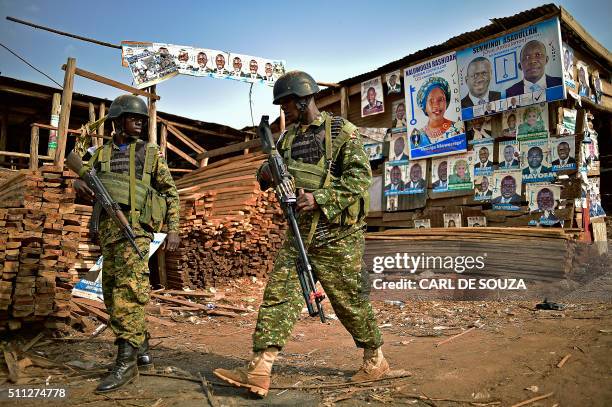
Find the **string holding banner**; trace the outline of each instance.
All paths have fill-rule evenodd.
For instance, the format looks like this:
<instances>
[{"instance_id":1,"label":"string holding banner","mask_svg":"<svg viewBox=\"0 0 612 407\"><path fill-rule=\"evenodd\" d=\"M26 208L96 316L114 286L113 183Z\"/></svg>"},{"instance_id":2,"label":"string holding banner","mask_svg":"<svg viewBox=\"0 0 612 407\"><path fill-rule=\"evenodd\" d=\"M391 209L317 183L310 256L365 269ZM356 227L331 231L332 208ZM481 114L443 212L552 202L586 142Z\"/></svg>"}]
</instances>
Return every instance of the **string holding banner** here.
<instances>
[{"instance_id":1,"label":"string holding banner","mask_svg":"<svg viewBox=\"0 0 612 407\"><path fill-rule=\"evenodd\" d=\"M221 79L228 79L251 83L259 83L273 86L276 80L285 73L285 62L281 60L275 60L210 49L159 43L126 41L122 41L122 64L130 69L134 79L135 87L144 88L166 80L178 74L193 76L203 76Z\"/></svg>"}]
</instances>

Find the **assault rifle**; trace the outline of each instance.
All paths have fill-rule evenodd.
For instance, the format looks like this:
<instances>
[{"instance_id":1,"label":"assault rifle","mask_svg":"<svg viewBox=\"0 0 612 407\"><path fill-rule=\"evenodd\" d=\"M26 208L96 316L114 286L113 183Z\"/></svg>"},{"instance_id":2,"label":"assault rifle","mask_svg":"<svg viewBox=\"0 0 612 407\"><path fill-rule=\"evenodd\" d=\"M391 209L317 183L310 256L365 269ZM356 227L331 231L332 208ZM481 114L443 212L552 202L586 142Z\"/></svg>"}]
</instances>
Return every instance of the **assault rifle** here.
<instances>
[{"instance_id":1,"label":"assault rifle","mask_svg":"<svg viewBox=\"0 0 612 407\"><path fill-rule=\"evenodd\" d=\"M122 211L118 203L114 201L96 174L96 170L92 168L89 172L85 172L81 177L93 191L96 199L96 207L101 206L112 220L120 227L124 236L138 254L140 258L144 260L145 256L139 249L135 240L136 236L127 219ZM83 166L81 158L76 153L72 152L66 158L66 166L78 175Z\"/></svg>"},{"instance_id":2,"label":"assault rifle","mask_svg":"<svg viewBox=\"0 0 612 407\"><path fill-rule=\"evenodd\" d=\"M321 291L316 289L316 283L313 276L312 270L296 218L296 205L297 199L294 188L288 187L292 182L292 178L288 171L283 159L277 150L273 138L269 123L269 117L264 115L261 120L258 129L258 135L261 140L263 149L268 155L268 163L272 176L277 198L278 198L288 223L293 236L293 244L298 253L296 260L296 268L304 299L310 316L313 317L319 315L322 322L326 322L323 308L321 303L325 297Z\"/></svg>"}]
</instances>

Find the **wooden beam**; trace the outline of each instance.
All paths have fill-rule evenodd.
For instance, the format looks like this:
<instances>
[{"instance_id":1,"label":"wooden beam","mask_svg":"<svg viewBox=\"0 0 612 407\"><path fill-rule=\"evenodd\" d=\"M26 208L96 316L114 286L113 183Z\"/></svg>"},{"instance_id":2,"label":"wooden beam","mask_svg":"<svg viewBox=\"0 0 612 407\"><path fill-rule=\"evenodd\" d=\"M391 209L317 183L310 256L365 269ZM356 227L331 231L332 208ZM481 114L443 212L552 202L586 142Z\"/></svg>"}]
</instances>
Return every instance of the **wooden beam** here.
<instances>
[{"instance_id":1,"label":"wooden beam","mask_svg":"<svg viewBox=\"0 0 612 407\"><path fill-rule=\"evenodd\" d=\"M203 129L190 125L170 121L159 116L158 115L158 120L163 123L174 126L175 128L179 128L189 130L203 134L212 135L223 138L228 138L234 140L241 140L243 136L239 135L235 135L217 132L212 130Z\"/></svg>"},{"instance_id":2,"label":"wooden beam","mask_svg":"<svg viewBox=\"0 0 612 407\"><path fill-rule=\"evenodd\" d=\"M23 153L7 151L0 151L0 156L18 157L21 158L30 158L30 154L28 153ZM38 156L38 160L53 161L55 157L47 156Z\"/></svg>"},{"instance_id":3,"label":"wooden beam","mask_svg":"<svg viewBox=\"0 0 612 407\"><path fill-rule=\"evenodd\" d=\"M7 132L8 134L8 111L4 105L1 113L0 111L1 116L0 133L0 151L6 150L6 146L8 137ZM0 156L0 162L4 162L4 158Z\"/></svg>"},{"instance_id":4,"label":"wooden beam","mask_svg":"<svg viewBox=\"0 0 612 407\"><path fill-rule=\"evenodd\" d=\"M106 107L104 102L101 102L99 106L99 117L101 118L106 116ZM104 123L105 122L101 123L97 130L97 132L99 136L103 136L104 134ZM103 144L103 139L99 138L98 138L96 142L97 144L95 145L100 146Z\"/></svg>"},{"instance_id":5,"label":"wooden beam","mask_svg":"<svg viewBox=\"0 0 612 407\"><path fill-rule=\"evenodd\" d=\"M190 173L194 171L189 169L173 168L169 168L170 172L183 173Z\"/></svg>"},{"instance_id":6,"label":"wooden beam","mask_svg":"<svg viewBox=\"0 0 612 407\"><path fill-rule=\"evenodd\" d=\"M61 104L61 108L58 126L58 140L57 149L55 152L55 156L54 165L62 169L64 165L65 152L68 126L69 122L72 99L76 62L76 58L68 58L65 71L64 85L62 95Z\"/></svg>"},{"instance_id":7,"label":"wooden beam","mask_svg":"<svg viewBox=\"0 0 612 407\"><path fill-rule=\"evenodd\" d=\"M340 90L340 97L341 117L348 119L349 103L348 91L347 87L342 87Z\"/></svg>"},{"instance_id":8,"label":"wooden beam","mask_svg":"<svg viewBox=\"0 0 612 407\"><path fill-rule=\"evenodd\" d=\"M167 125L164 123L161 124L160 135L160 145L159 143L160 150L163 156L166 157L167 141Z\"/></svg>"},{"instance_id":9,"label":"wooden beam","mask_svg":"<svg viewBox=\"0 0 612 407\"><path fill-rule=\"evenodd\" d=\"M30 152L29 170L38 170L38 156L39 134L39 128L36 126L32 126L31 129Z\"/></svg>"},{"instance_id":10,"label":"wooden beam","mask_svg":"<svg viewBox=\"0 0 612 407\"><path fill-rule=\"evenodd\" d=\"M157 252L157 257L158 271L159 281L160 285L166 288L167 286L166 260L165 249L164 249L160 247Z\"/></svg>"},{"instance_id":11,"label":"wooden beam","mask_svg":"<svg viewBox=\"0 0 612 407\"><path fill-rule=\"evenodd\" d=\"M253 148L261 146L261 142L260 139L255 139L244 142L232 144L231 145L216 149L207 151L198 155L195 159L200 160L204 158L208 158L226 154L243 150L246 148Z\"/></svg>"},{"instance_id":12,"label":"wooden beam","mask_svg":"<svg viewBox=\"0 0 612 407\"><path fill-rule=\"evenodd\" d=\"M75 68L74 74L85 78L117 88L128 92L134 94L140 95L148 98L152 98L156 100L160 99L159 95L154 95L150 93L108 78L102 76L79 68ZM66 70L66 65L63 65L61 69Z\"/></svg>"},{"instance_id":13,"label":"wooden beam","mask_svg":"<svg viewBox=\"0 0 612 407\"><path fill-rule=\"evenodd\" d=\"M321 86L329 87L334 88L341 88L341 85L336 83L324 82L317 81L316 83Z\"/></svg>"},{"instance_id":14,"label":"wooden beam","mask_svg":"<svg viewBox=\"0 0 612 407\"><path fill-rule=\"evenodd\" d=\"M47 100L52 99L52 95L50 94L40 92L32 91L4 85L0 85L0 92L4 92L23 96L30 97ZM72 104L76 107L88 108L88 102L85 102L77 100L73 100Z\"/></svg>"},{"instance_id":15,"label":"wooden beam","mask_svg":"<svg viewBox=\"0 0 612 407\"><path fill-rule=\"evenodd\" d=\"M50 129L48 141L47 154L54 157L57 146L57 129L59 122L59 118L61 111L61 94L55 92L52 97L52 103L50 119L49 125L57 128L54 129Z\"/></svg>"},{"instance_id":16,"label":"wooden beam","mask_svg":"<svg viewBox=\"0 0 612 407\"><path fill-rule=\"evenodd\" d=\"M168 123L167 130L181 141L186 145L197 153L202 153L207 150L200 146L198 144L172 125Z\"/></svg>"},{"instance_id":17,"label":"wooden beam","mask_svg":"<svg viewBox=\"0 0 612 407\"><path fill-rule=\"evenodd\" d=\"M89 123L92 123L96 121L95 107L93 103L91 103L90 101L88 110L89 116ZM98 139L96 134L92 133L91 138L91 146L97 146L97 143L96 145Z\"/></svg>"},{"instance_id":18,"label":"wooden beam","mask_svg":"<svg viewBox=\"0 0 612 407\"><path fill-rule=\"evenodd\" d=\"M192 164L196 167L199 167L198 162L187 154L173 145L169 142L167 142L167 148L174 152Z\"/></svg>"},{"instance_id":19,"label":"wooden beam","mask_svg":"<svg viewBox=\"0 0 612 407\"><path fill-rule=\"evenodd\" d=\"M149 115L148 126L148 135L149 143L157 144L157 118L156 101L153 97L149 97L148 102L148 111ZM149 87L149 91L152 95L156 96L156 86L155 84Z\"/></svg>"},{"instance_id":20,"label":"wooden beam","mask_svg":"<svg viewBox=\"0 0 612 407\"><path fill-rule=\"evenodd\" d=\"M36 126L43 129L56 130L59 128L48 125L41 123L32 123L31 126ZM80 130L68 129L67 132L68 135L80 135L81 131ZM92 137L103 139L112 139L112 137L108 136L104 136L92 135Z\"/></svg>"}]
</instances>

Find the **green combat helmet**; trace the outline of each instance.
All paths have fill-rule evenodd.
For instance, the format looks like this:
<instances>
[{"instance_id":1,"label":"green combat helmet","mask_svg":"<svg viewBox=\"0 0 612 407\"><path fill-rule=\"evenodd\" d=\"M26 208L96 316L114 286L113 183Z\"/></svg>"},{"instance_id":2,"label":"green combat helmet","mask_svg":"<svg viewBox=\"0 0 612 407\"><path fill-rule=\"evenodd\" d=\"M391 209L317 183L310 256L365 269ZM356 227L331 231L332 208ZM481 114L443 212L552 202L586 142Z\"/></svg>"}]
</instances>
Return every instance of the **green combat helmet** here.
<instances>
[{"instance_id":1,"label":"green combat helmet","mask_svg":"<svg viewBox=\"0 0 612 407\"><path fill-rule=\"evenodd\" d=\"M133 95L128 94L117 97L111 104L109 110L107 119L112 120L118 118L124 114L128 113L133 114L141 115L147 117L149 116L147 107L145 102L140 98Z\"/></svg>"},{"instance_id":2,"label":"green combat helmet","mask_svg":"<svg viewBox=\"0 0 612 407\"><path fill-rule=\"evenodd\" d=\"M290 71L280 77L276 82L273 89L273 103L277 105L281 104L280 101L287 96L293 96L299 98L303 98L315 94L319 92L319 87L313 78L308 74L302 71Z\"/></svg>"}]
</instances>

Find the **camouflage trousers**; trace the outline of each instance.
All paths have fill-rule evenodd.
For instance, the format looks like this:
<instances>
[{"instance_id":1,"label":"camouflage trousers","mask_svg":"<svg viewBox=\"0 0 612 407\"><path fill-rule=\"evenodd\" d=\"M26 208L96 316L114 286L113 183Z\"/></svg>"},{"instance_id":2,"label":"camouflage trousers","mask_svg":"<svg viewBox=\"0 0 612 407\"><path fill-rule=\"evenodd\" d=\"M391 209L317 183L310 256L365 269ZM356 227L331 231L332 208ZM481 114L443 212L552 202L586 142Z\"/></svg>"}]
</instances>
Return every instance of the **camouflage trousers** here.
<instances>
[{"instance_id":1,"label":"camouflage trousers","mask_svg":"<svg viewBox=\"0 0 612 407\"><path fill-rule=\"evenodd\" d=\"M365 290L361 272L364 247L364 236L361 230L326 246L308 248L308 253L313 270L325 291L328 301L323 302L329 313L330 302L339 320L352 336L358 347L373 349L383 345L382 337L377 325L373 311ZM272 345L280 349L284 347L302 310L305 305L295 266L296 252L290 239L286 239L285 243L277 255L273 270L268 277L268 281L264 293L263 301L259 309L258 319L253 337L253 352L259 352Z\"/></svg>"},{"instance_id":2,"label":"camouflage trousers","mask_svg":"<svg viewBox=\"0 0 612 407\"><path fill-rule=\"evenodd\" d=\"M145 307L149 300L150 285L149 280L148 253L151 239L147 237L137 237L136 241L140 251L147 254L144 261L139 257L128 241L122 240L102 246L102 253L104 257L102 280L104 300L110 318L109 325L116 337L127 340L134 346L139 347L144 341L146 332Z\"/></svg>"}]
</instances>

